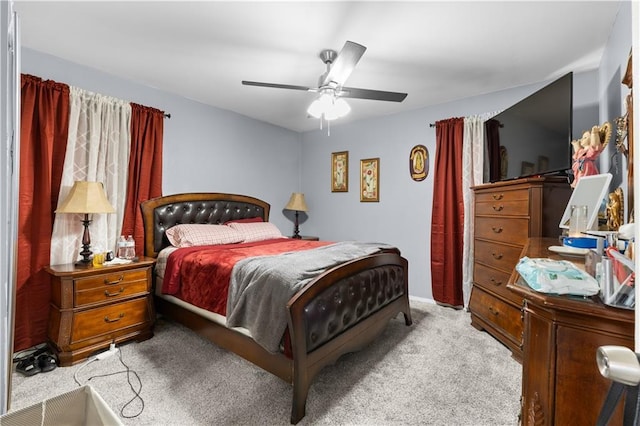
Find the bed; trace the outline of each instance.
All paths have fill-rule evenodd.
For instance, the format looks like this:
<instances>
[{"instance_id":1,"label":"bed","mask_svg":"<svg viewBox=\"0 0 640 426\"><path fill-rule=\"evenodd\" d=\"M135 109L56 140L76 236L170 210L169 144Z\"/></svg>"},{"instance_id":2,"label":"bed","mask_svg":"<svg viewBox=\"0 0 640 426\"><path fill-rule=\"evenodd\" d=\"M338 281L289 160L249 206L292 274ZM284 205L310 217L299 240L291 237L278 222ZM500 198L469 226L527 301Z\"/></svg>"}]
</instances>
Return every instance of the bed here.
<instances>
[{"instance_id":1,"label":"bed","mask_svg":"<svg viewBox=\"0 0 640 426\"><path fill-rule=\"evenodd\" d=\"M312 278L286 302L286 342L279 351L273 352L260 345L244 327L228 328L224 317L191 305L173 296L159 292L161 278L155 277L156 310L161 314L188 327L221 347L233 352L292 385L291 423L296 425L304 416L308 391L313 379L323 367L334 363L342 355L360 350L375 340L392 318L402 313L407 327L412 323L408 297L408 264L396 248L386 249L362 256L329 269ZM160 252L170 245L165 230L179 224L222 224L233 221L257 218L268 223L270 204L249 196L220 193L184 193L155 198L141 203L145 233L144 256L157 258Z\"/></svg>"}]
</instances>

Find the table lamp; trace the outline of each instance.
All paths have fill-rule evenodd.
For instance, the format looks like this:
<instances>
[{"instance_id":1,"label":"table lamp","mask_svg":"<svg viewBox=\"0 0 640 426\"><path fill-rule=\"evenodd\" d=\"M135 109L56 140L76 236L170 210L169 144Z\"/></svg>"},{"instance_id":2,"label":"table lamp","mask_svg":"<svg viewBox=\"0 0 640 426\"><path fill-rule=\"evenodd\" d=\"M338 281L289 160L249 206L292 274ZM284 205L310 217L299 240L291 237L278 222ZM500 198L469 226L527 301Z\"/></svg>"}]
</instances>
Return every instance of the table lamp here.
<instances>
[{"instance_id":1,"label":"table lamp","mask_svg":"<svg viewBox=\"0 0 640 426\"><path fill-rule=\"evenodd\" d=\"M294 234L292 238L300 239L302 238L299 233L299 211L307 212L308 210L306 203L305 204L304 194L300 193L292 193L291 197L289 201L285 207L285 210L290 210L295 211L295 221Z\"/></svg>"},{"instance_id":2,"label":"table lamp","mask_svg":"<svg viewBox=\"0 0 640 426\"><path fill-rule=\"evenodd\" d=\"M98 182L80 181L76 181L70 191L67 197L61 205L56 211L56 213L80 213L85 215L82 221L84 229L82 240L82 246L83 250L79 253L83 258L76 263L76 266L83 267L87 267L91 265L91 258L92 252L90 249L91 239L90 241L89 225L91 221L88 214L101 213L115 213L115 210L108 200L103 188L102 183Z\"/></svg>"}]
</instances>

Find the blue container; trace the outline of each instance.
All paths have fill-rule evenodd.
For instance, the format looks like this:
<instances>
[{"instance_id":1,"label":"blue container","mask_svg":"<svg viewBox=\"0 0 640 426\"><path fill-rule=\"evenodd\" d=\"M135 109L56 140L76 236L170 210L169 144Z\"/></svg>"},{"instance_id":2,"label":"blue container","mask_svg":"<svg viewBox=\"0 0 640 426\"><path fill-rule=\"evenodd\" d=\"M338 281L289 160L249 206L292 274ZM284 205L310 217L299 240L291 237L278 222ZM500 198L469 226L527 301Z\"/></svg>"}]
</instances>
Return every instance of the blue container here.
<instances>
[{"instance_id":1,"label":"blue container","mask_svg":"<svg viewBox=\"0 0 640 426\"><path fill-rule=\"evenodd\" d=\"M589 249L597 247L597 238L583 237L566 237L563 239L563 243L565 246L579 248L585 248Z\"/></svg>"}]
</instances>

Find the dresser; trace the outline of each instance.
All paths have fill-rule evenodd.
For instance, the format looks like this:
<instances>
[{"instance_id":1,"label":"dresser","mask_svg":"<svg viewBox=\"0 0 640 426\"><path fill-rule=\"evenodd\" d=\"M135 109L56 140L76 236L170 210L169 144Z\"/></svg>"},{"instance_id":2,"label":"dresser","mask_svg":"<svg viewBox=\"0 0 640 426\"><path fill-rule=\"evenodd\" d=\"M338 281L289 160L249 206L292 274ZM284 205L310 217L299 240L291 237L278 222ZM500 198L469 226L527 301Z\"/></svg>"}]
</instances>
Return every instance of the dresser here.
<instances>
[{"instance_id":1,"label":"dresser","mask_svg":"<svg viewBox=\"0 0 640 426\"><path fill-rule=\"evenodd\" d=\"M77 267L73 264L48 266L46 270L52 277L51 301L48 339L58 356L60 366L68 366L85 359L95 351L109 347L112 342L117 344L132 339L140 341L153 337L152 327L155 316L151 292L152 270L156 260L144 257L135 262L124 265Z\"/></svg>"},{"instance_id":2,"label":"dresser","mask_svg":"<svg viewBox=\"0 0 640 426\"><path fill-rule=\"evenodd\" d=\"M509 348L517 360L522 358L522 297L507 289L507 284L525 244L530 237L552 236L557 238L560 234L559 223L571 194L571 189L566 179L557 177L545 178L538 177L481 185L473 188L475 197L474 236L474 262L473 285L469 305L472 326L480 330L485 330Z\"/></svg>"},{"instance_id":3,"label":"dresser","mask_svg":"<svg viewBox=\"0 0 640 426\"><path fill-rule=\"evenodd\" d=\"M589 298L549 295L536 292L527 285L516 271L508 284L509 290L523 299L524 335L522 396L522 425L595 425L612 382L600 374L596 361L596 352L599 346L616 345L634 349L634 311L609 307L601 303L597 297ZM522 256L563 259L547 249L558 242L554 239L532 238L525 247ZM609 425L622 425L623 402L621 401ZM584 261L572 257L571 262L580 267Z\"/></svg>"}]
</instances>

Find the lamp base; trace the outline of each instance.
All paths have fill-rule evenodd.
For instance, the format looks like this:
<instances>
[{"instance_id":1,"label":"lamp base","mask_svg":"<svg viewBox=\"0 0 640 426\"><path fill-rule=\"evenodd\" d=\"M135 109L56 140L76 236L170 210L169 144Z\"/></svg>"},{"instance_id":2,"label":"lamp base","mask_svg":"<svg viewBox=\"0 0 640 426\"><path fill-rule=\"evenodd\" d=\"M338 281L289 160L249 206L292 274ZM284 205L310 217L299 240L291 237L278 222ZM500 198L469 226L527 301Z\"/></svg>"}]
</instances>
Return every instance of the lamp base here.
<instances>
[{"instance_id":1,"label":"lamp base","mask_svg":"<svg viewBox=\"0 0 640 426\"><path fill-rule=\"evenodd\" d=\"M82 259L73 264L75 267L80 268L87 268L92 267L92 260L90 259L87 261L84 260L86 259Z\"/></svg>"},{"instance_id":2,"label":"lamp base","mask_svg":"<svg viewBox=\"0 0 640 426\"><path fill-rule=\"evenodd\" d=\"M82 245L82 250L79 254L83 258L74 264L77 267L82 267L87 268L92 265L92 252L90 249L91 240L90 239L89 228L89 224L92 222L89 218L88 214L85 214L82 221L84 230L83 232Z\"/></svg>"}]
</instances>

